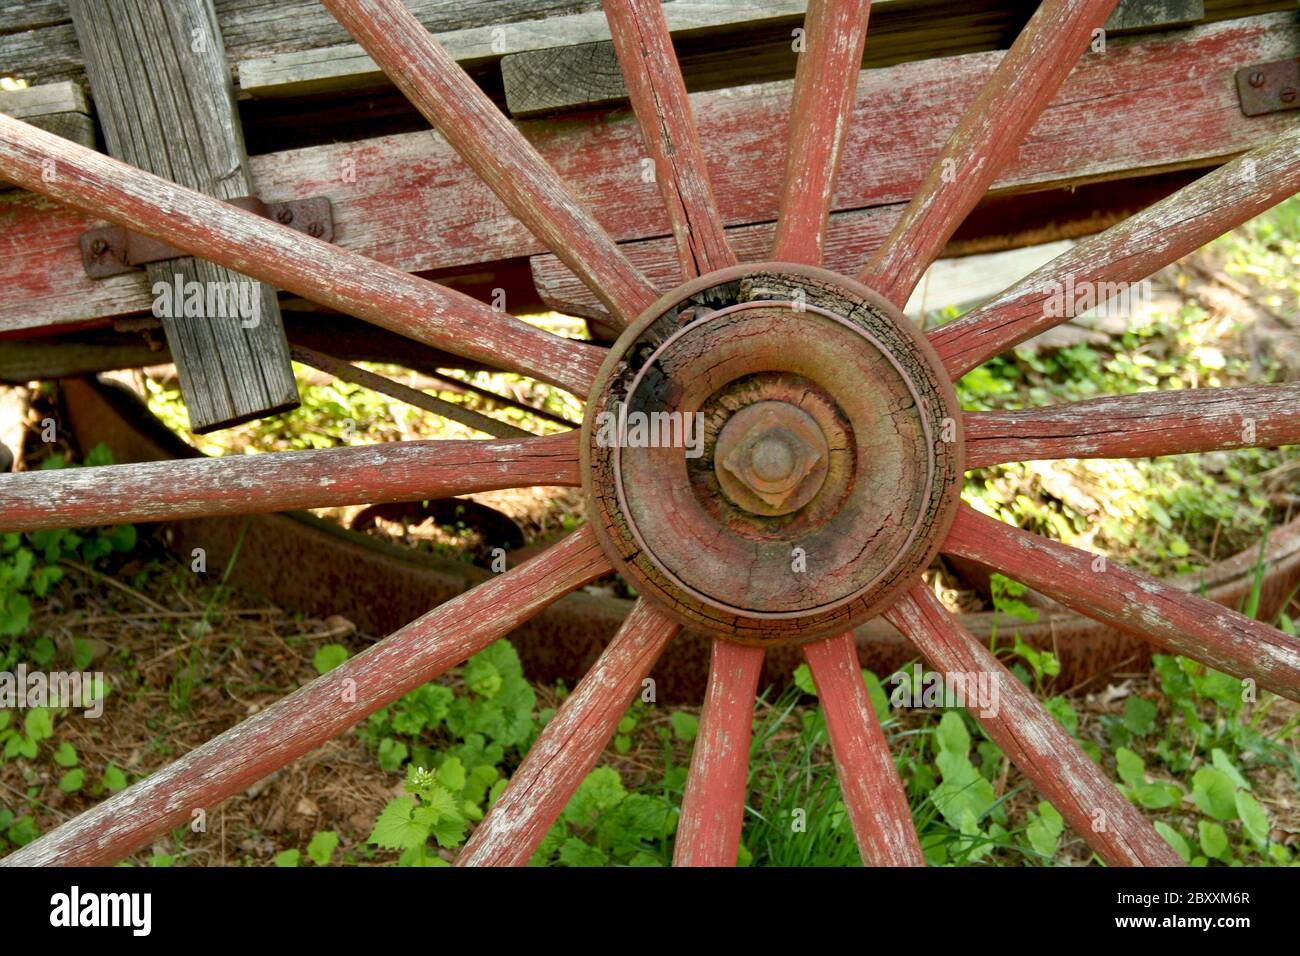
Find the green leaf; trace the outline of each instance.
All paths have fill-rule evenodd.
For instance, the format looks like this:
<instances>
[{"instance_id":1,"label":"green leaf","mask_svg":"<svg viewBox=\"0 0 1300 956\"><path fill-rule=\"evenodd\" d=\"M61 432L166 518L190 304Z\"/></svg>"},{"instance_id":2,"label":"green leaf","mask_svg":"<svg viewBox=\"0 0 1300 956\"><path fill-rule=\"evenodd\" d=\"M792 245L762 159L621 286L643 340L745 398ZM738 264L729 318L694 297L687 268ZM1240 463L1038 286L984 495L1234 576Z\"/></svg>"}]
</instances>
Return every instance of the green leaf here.
<instances>
[{"instance_id":1,"label":"green leaf","mask_svg":"<svg viewBox=\"0 0 1300 956\"><path fill-rule=\"evenodd\" d=\"M1145 764L1141 757L1133 751L1120 746L1115 752L1118 773L1122 781L1132 787L1137 787L1146 784Z\"/></svg>"},{"instance_id":2,"label":"green leaf","mask_svg":"<svg viewBox=\"0 0 1300 956\"><path fill-rule=\"evenodd\" d=\"M1201 819L1198 823L1198 832L1202 849L1209 857L1226 861L1228 853L1229 842L1226 832L1220 824Z\"/></svg>"},{"instance_id":3,"label":"green leaf","mask_svg":"<svg viewBox=\"0 0 1300 956\"><path fill-rule=\"evenodd\" d=\"M1210 767L1200 767L1192 777L1192 797L1201 811L1218 820L1231 820L1237 816L1236 787L1228 775L1217 769Z\"/></svg>"},{"instance_id":4,"label":"green leaf","mask_svg":"<svg viewBox=\"0 0 1300 956\"><path fill-rule=\"evenodd\" d=\"M940 753L968 754L970 749L970 737L963 720L957 712L951 710L944 713L935 732L935 737Z\"/></svg>"},{"instance_id":5,"label":"green leaf","mask_svg":"<svg viewBox=\"0 0 1300 956\"><path fill-rule=\"evenodd\" d=\"M617 770L609 767L600 767L590 772L579 786L563 812L563 820L574 826L584 828L592 826L602 814L616 806L627 795Z\"/></svg>"},{"instance_id":6,"label":"green leaf","mask_svg":"<svg viewBox=\"0 0 1300 956\"><path fill-rule=\"evenodd\" d=\"M68 771L62 775L59 781L58 786L60 790L66 793L72 793L80 790L84 783L84 771L80 768L75 768Z\"/></svg>"},{"instance_id":7,"label":"green leaf","mask_svg":"<svg viewBox=\"0 0 1300 956\"><path fill-rule=\"evenodd\" d=\"M890 714L889 698L877 676L871 670L863 669L862 675L867 687L870 701L878 719L884 721L889 718Z\"/></svg>"},{"instance_id":8,"label":"green leaf","mask_svg":"<svg viewBox=\"0 0 1300 956\"><path fill-rule=\"evenodd\" d=\"M155 853L150 859L149 864L150 868L171 868L176 858L172 855Z\"/></svg>"},{"instance_id":9,"label":"green leaf","mask_svg":"<svg viewBox=\"0 0 1300 956\"><path fill-rule=\"evenodd\" d=\"M457 756L449 756L437 770L437 778L440 784L452 792L458 792L464 789L467 778L465 767Z\"/></svg>"},{"instance_id":10,"label":"green leaf","mask_svg":"<svg viewBox=\"0 0 1300 956\"><path fill-rule=\"evenodd\" d=\"M1262 851L1266 849L1269 841L1270 823L1267 814L1254 796L1243 790L1238 790L1235 795L1235 805L1246 833L1257 848Z\"/></svg>"},{"instance_id":11,"label":"green leaf","mask_svg":"<svg viewBox=\"0 0 1300 956\"><path fill-rule=\"evenodd\" d=\"M124 772L113 764L109 763L106 767L100 784L112 794L123 789L127 786L128 781Z\"/></svg>"},{"instance_id":12,"label":"green leaf","mask_svg":"<svg viewBox=\"0 0 1300 956\"><path fill-rule=\"evenodd\" d=\"M561 865L569 867L602 867L608 862L608 858L603 851L582 841L575 837L571 837L562 844L559 850L559 861Z\"/></svg>"},{"instance_id":13,"label":"green leaf","mask_svg":"<svg viewBox=\"0 0 1300 956\"><path fill-rule=\"evenodd\" d=\"M1186 863L1191 863L1191 850L1190 846L1185 838L1162 821L1156 821L1154 826L1157 831L1182 859Z\"/></svg>"},{"instance_id":14,"label":"green leaf","mask_svg":"<svg viewBox=\"0 0 1300 956\"><path fill-rule=\"evenodd\" d=\"M1156 705L1140 697L1133 696L1126 699L1123 720L1124 727L1132 733L1142 736L1149 734L1155 729L1155 721L1157 710Z\"/></svg>"},{"instance_id":15,"label":"green leaf","mask_svg":"<svg viewBox=\"0 0 1300 956\"><path fill-rule=\"evenodd\" d=\"M315 653L313 660L313 665L318 674L324 674L345 662L350 656L349 651L342 645L335 643L330 643L321 646Z\"/></svg>"},{"instance_id":16,"label":"green leaf","mask_svg":"<svg viewBox=\"0 0 1300 956\"><path fill-rule=\"evenodd\" d=\"M1180 802L1181 792L1177 787L1163 783L1145 783L1134 787L1134 799L1143 807L1149 809L1161 809L1175 806Z\"/></svg>"},{"instance_id":17,"label":"green leaf","mask_svg":"<svg viewBox=\"0 0 1300 956\"><path fill-rule=\"evenodd\" d=\"M1055 854L1059 838L1064 830L1064 821L1060 814L1051 804L1044 801L1038 804L1038 813L1029 813L1031 821L1025 832L1032 847L1042 855L1050 857Z\"/></svg>"},{"instance_id":18,"label":"green leaf","mask_svg":"<svg viewBox=\"0 0 1300 956\"><path fill-rule=\"evenodd\" d=\"M333 853L338 846L340 841L338 834L332 830L315 832L307 848L308 857L318 866L327 866Z\"/></svg>"},{"instance_id":19,"label":"green leaf","mask_svg":"<svg viewBox=\"0 0 1300 956\"><path fill-rule=\"evenodd\" d=\"M401 797L389 801L377 819L367 842L390 849L403 849L422 846L426 843L429 833L427 826L422 825L413 819L413 815L417 808L413 797Z\"/></svg>"},{"instance_id":20,"label":"green leaf","mask_svg":"<svg viewBox=\"0 0 1300 956\"><path fill-rule=\"evenodd\" d=\"M401 769L402 764L406 761L409 751L405 744L389 736L381 741L378 750L378 760L382 769L388 772L395 772Z\"/></svg>"},{"instance_id":21,"label":"green leaf","mask_svg":"<svg viewBox=\"0 0 1300 956\"><path fill-rule=\"evenodd\" d=\"M683 742L691 742L696 738L698 731L698 717L685 712L677 711L671 714L670 720L676 737Z\"/></svg>"},{"instance_id":22,"label":"green leaf","mask_svg":"<svg viewBox=\"0 0 1300 956\"><path fill-rule=\"evenodd\" d=\"M464 671L464 681L470 691L484 698L490 699L496 696L501 689L504 679L501 673L490 659L482 655L475 655L466 663Z\"/></svg>"},{"instance_id":23,"label":"green leaf","mask_svg":"<svg viewBox=\"0 0 1300 956\"><path fill-rule=\"evenodd\" d=\"M289 849L277 854L274 858L274 866L282 868L291 868L298 867L300 862L300 851L297 849Z\"/></svg>"},{"instance_id":24,"label":"green leaf","mask_svg":"<svg viewBox=\"0 0 1300 956\"><path fill-rule=\"evenodd\" d=\"M53 736L53 725L50 709L43 707L36 707L29 710L24 721L24 729L27 736L35 743Z\"/></svg>"},{"instance_id":25,"label":"green leaf","mask_svg":"<svg viewBox=\"0 0 1300 956\"><path fill-rule=\"evenodd\" d=\"M1211 752L1213 766L1227 775L1233 781L1236 786L1246 790L1252 789L1251 785L1235 766L1226 752L1220 748L1214 748Z\"/></svg>"},{"instance_id":26,"label":"green leaf","mask_svg":"<svg viewBox=\"0 0 1300 956\"><path fill-rule=\"evenodd\" d=\"M64 741L59 746L53 756L54 761L61 767L69 768L74 767L78 764L79 760L75 747L69 741Z\"/></svg>"},{"instance_id":27,"label":"green leaf","mask_svg":"<svg viewBox=\"0 0 1300 956\"><path fill-rule=\"evenodd\" d=\"M801 664L796 667L793 676L793 680L796 686L803 692L811 696L817 696L817 691L810 669L807 664Z\"/></svg>"}]
</instances>

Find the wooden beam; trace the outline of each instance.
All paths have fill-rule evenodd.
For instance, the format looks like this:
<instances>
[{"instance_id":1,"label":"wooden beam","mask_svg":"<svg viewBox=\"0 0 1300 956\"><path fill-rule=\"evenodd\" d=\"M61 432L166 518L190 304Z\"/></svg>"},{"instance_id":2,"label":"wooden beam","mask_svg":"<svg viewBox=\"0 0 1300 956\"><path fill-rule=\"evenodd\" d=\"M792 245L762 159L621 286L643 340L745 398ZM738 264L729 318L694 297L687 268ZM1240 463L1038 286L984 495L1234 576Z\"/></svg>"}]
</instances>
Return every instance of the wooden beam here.
<instances>
[{"instance_id":1,"label":"wooden beam","mask_svg":"<svg viewBox=\"0 0 1300 956\"><path fill-rule=\"evenodd\" d=\"M1265 142L1300 121L1296 112L1246 118L1237 104L1233 75L1241 64L1300 55L1300 36L1289 12L1110 42L1105 57L1087 57L1068 79L994 189L1003 195L1213 164ZM268 202L326 194L333 204L337 244L407 271L468 268L545 251L440 138L421 132L252 157L254 188ZM862 72L833 208L859 222L830 222L827 261L833 263L837 243L865 262L883 209L908 200L959 114L1000 59L994 52ZM93 223L86 217L26 193L0 195L0 234L14 238L12 254L0 260L0 287L7 307L0 311L0 334L77 324L149 309L151 298L143 275L92 282L81 273L77 237ZM720 212L742 260L750 247L729 229L759 230L777 217L784 153L771 148L770 130L786 129L792 84L785 82L690 95ZM577 116L562 124L523 120L519 129L586 201L598 220L622 243L670 235L657 184L640 179L644 147L631 112ZM670 242L628 254L659 285L655 262L675 270L676 254ZM757 241L757 260L770 249L770 230ZM941 91L947 107L934 109L935 91Z\"/></svg>"},{"instance_id":2,"label":"wooden beam","mask_svg":"<svg viewBox=\"0 0 1300 956\"><path fill-rule=\"evenodd\" d=\"M1201 21L1206 13L1204 0L1120 0L1119 4L1105 23L1104 28L1108 35L1187 26Z\"/></svg>"},{"instance_id":3,"label":"wooden beam","mask_svg":"<svg viewBox=\"0 0 1300 956\"><path fill-rule=\"evenodd\" d=\"M0 111L87 147L94 148L96 144L94 126L89 103L80 86L70 81L11 90L0 89Z\"/></svg>"},{"instance_id":4,"label":"wooden beam","mask_svg":"<svg viewBox=\"0 0 1300 956\"><path fill-rule=\"evenodd\" d=\"M188 187L226 200L253 194L252 180L244 150L220 34L211 0L178 0L164 4L147 0L70 0L70 10L85 56L87 69L110 155ZM228 299L215 316L204 306L196 316L176 298L160 317L176 364L192 430L200 434L297 407L298 397L274 289L202 259L187 257L151 264L146 269L150 288L201 289L239 289L247 299L237 307Z\"/></svg>"}]
</instances>

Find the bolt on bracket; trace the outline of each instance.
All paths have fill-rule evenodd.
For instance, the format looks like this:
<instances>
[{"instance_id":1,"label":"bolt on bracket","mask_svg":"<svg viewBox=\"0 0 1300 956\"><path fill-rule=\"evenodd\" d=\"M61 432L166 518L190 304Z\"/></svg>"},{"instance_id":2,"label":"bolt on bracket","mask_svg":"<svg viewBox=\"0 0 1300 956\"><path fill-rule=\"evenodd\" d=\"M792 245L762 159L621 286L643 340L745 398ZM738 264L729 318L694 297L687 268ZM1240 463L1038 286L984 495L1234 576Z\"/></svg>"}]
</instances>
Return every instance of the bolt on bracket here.
<instances>
[{"instance_id":1,"label":"bolt on bracket","mask_svg":"<svg viewBox=\"0 0 1300 956\"><path fill-rule=\"evenodd\" d=\"M85 274L92 278L106 278L134 271L148 264L191 255L186 252L159 240L114 225L90 230L78 237ZM264 203L256 197L239 197L226 201L231 205L273 220L325 242L333 242L333 227L331 206L328 197L318 197L282 202Z\"/></svg>"},{"instance_id":2,"label":"bolt on bracket","mask_svg":"<svg viewBox=\"0 0 1300 956\"><path fill-rule=\"evenodd\" d=\"M1251 65L1237 70L1235 76L1240 105L1245 116L1254 116L1300 108L1300 56Z\"/></svg>"}]
</instances>

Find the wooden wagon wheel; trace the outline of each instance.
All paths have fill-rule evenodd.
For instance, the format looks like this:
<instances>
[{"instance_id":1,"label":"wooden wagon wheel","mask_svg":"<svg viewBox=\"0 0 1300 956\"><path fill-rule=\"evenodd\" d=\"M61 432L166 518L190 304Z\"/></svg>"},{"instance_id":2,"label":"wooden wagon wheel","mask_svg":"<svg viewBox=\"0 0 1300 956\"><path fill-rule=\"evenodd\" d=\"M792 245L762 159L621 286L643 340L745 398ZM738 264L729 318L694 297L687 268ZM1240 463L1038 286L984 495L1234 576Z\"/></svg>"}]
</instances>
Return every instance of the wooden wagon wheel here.
<instances>
[{"instance_id":1,"label":"wooden wagon wheel","mask_svg":"<svg viewBox=\"0 0 1300 956\"><path fill-rule=\"evenodd\" d=\"M609 24L666 207L687 283L665 294L655 291L551 169L398 0L323 1L501 200L590 287L625 331L611 350L551 336L446 288L360 257L0 115L0 173L19 184L258 279L457 354L588 395L583 433L519 440L440 442L115 466L0 479L0 526L16 531L413 499L540 484L585 486L591 522L543 554L440 607L176 762L9 856L7 864L104 864L118 859L464 660L564 594L617 568L642 594L632 614L538 740L457 861L464 864L525 864L596 758L652 666L684 624L713 636L711 673L676 842L679 865L733 865L740 840L754 695L766 646L799 641L820 690L845 801L864 860L875 865L924 862L899 777L861 680L850 627L882 613L941 671L990 673L1001 687L1001 712L980 719L990 736L1108 864L1178 864L1178 857L1031 695L920 584L920 572L942 551L991 565L1086 615L1300 700L1300 640L1085 552L1000 524L959 504L963 467L1043 458L1148 456L1300 442L1300 386L1284 385L1137 395L1034 410L962 415L950 380L1068 317L1045 305L1061 286L1137 281L1300 190L1300 126L1083 243L927 340L900 313L910 291L1005 165L1115 4L1115 0L1045 0L956 128L891 234L854 279L818 267L867 27L869 0L812 0L795 82L786 170L771 262L741 266L728 246L663 14L657 0L605 0ZM702 424L702 452L641 441L604 427L639 412L657 423Z\"/></svg>"}]
</instances>

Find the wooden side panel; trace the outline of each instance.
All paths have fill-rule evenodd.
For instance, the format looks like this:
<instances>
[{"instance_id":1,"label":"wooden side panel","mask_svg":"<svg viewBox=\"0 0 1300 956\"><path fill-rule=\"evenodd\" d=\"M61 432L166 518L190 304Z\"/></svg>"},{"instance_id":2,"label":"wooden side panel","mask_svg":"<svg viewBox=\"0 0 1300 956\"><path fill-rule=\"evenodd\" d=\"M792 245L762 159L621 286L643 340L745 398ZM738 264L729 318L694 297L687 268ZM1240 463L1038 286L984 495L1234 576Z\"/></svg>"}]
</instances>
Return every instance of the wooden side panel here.
<instances>
[{"instance_id":1,"label":"wooden side panel","mask_svg":"<svg viewBox=\"0 0 1300 956\"><path fill-rule=\"evenodd\" d=\"M69 0L107 149L113 156L186 187L226 200L252 195L252 185L221 36L211 0L176 0L161 6L149 0ZM205 292L216 286L239 291L214 310L205 306L191 315L188 294L160 315L177 370L192 429L200 434L297 407L298 397L275 289L208 261L186 257L151 264L145 268L149 283L188 289L192 284Z\"/></svg>"},{"instance_id":2,"label":"wooden side panel","mask_svg":"<svg viewBox=\"0 0 1300 956\"><path fill-rule=\"evenodd\" d=\"M663 10L658 3L638 3L633 0L607 0L604 4L615 46L643 138L652 159L684 276L690 277L735 265L736 259L729 246L712 189L697 128L673 47Z\"/></svg>"},{"instance_id":3,"label":"wooden side panel","mask_svg":"<svg viewBox=\"0 0 1300 956\"><path fill-rule=\"evenodd\" d=\"M886 618L908 636L937 670L944 674L995 682L996 696L990 692L988 700L998 702L987 710L967 707L994 741L1109 866L1180 866L1183 862L1143 816L1117 789L1022 683L956 621L922 583L886 613Z\"/></svg>"},{"instance_id":4,"label":"wooden side panel","mask_svg":"<svg viewBox=\"0 0 1300 956\"><path fill-rule=\"evenodd\" d=\"M765 656L764 649L717 639L713 641L708 683L676 835L674 866L735 866L742 833L748 775L751 732L755 698Z\"/></svg>"},{"instance_id":5,"label":"wooden side panel","mask_svg":"<svg viewBox=\"0 0 1300 956\"><path fill-rule=\"evenodd\" d=\"M1268 447L1300 443L1300 382L1287 384L1149 392L1025 410L974 412L965 415L966 467L974 468L1009 462L1065 458L1116 458L1149 457L1248 447Z\"/></svg>"},{"instance_id":6,"label":"wooden side panel","mask_svg":"<svg viewBox=\"0 0 1300 956\"><path fill-rule=\"evenodd\" d=\"M1111 41L1104 56L1085 55L993 188L1027 190L1062 182L1124 175L1132 170L1209 164L1251 148L1300 122L1295 111L1246 119L1237 104L1233 73L1242 64L1300 55L1300 41L1289 13L1223 22L1183 31ZM333 204L336 244L406 271L424 271L540 254L547 251L437 135L414 133L252 157L254 188L268 202L325 194ZM840 248L848 265L865 261L894 223L875 224L870 208L890 210L909 200L954 124L1001 59L998 53L977 53L862 72L849 125L833 209L865 209L870 231L849 234L832 220L826 251L828 264ZM152 299L143 275L94 282L81 275L77 236L95 223L91 218L27 193L0 193L0 235L7 255L0 257L0 332L26 330L148 309ZM777 213L785 153L773 147L773 132L788 129L791 83L781 82L690 95L710 176L725 224L755 230L756 236L729 234L740 258L760 261L768 256ZM669 236L672 230L655 183L641 179L644 146L630 110L583 113L557 121L524 121L517 126L617 241ZM631 254L636 267L657 276L679 272L671 241Z\"/></svg>"},{"instance_id":7,"label":"wooden side panel","mask_svg":"<svg viewBox=\"0 0 1300 956\"><path fill-rule=\"evenodd\" d=\"M639 601L597 661L539 736L507 787L456 859L456 866L521 866L527 863L613 735L615 728L666 646L681 627L645 601Z\"/></svg>"},{"instance_id":8,"label":"wooden side panel","mask_svg":"<svg viewBox=\"0 0 1300 956\"><path fill-rule=\"evenodd\" d=\"M571 189L399 0L322 0L380 65L408 98L524 225L580 276L620 322L626 325L659 295L629 263Z\"/></svg>"},{"instance_id":9,"label":"wooden side panel","mask_svg":"<svg viewBox=\"0 0 1300 956\"><path fill-rule=\"evenodd\" d=\"M890 237L859 274L859 278L902 309L922 275L972 209L1014 157L1028 133L1115 6L1118 0L1044 0L951 134Z\"/></svg>"},{"instance_id":10,"label":"wooden side panel","mask_svg":"<svg viewBox=\"0 0 1300 956\"><path fill-rule=\"evenodd\" d=\"M930 333L930 340L954 379L995 355L1090 308L1077 306L1090 295L1094 303L1104 302L1172 262L1300 191L1300 127L1298 123L1268 144L1251 151L1115 226L1074 246L981 307Z\"/></svg>"},{"instance_id":11,"label":"wooden side panel","mask_svg":"<svg viewBox=\"0 0 1300 956\"><path fill-rule=\"evenodd\" d=\"M0 529L22 531L170 520L227 514L249 514L396 501L416 501L498 489L549 485L580 486L577 431L542 438L474 441L411 441L330 449L125 464L0 475Z\"/></svg>"},{"instance_id":12,"label":"wooden side panel","mask_svg":"<svg viewBox=\"0 0 1300 956\"><path fill-rule=\"evenodd\" d=\"M593 535L586 526L537 557L452 600L186 755L175 763L110 798L0 861L5 866L63 865L109 866L162 833L190 824L194 811L210 808L342 732L380 708L458 664L570 592L608 573L610 568Z\"/></svg>"},{"instance_id":13,"label":"wooden side panel","mask_svg":"<svg viewBox=\"0 0 1300 956\"><path fill-rule=\"evenodd\" d=\"M839 776L840 786L864 863L870 866L898 865L923 866L925 862L901 780L867 692L851 633L806 644L801 648L811 670L825 714Z\"/></svg>"},{"instance_id":14,"label":"wooden side panel","mask_svg":"<svg viewBox=\"0 0 1300 956\"><path fill-rule=\"evenodd\" d=\"M942 550L985 564L1087 616L1146 639L1171 652L1188 656L1293 700L1300 700L1300 640L1258 621L1096 555L1014 528L962 505Z\"/></svg>"}]
</instances>

